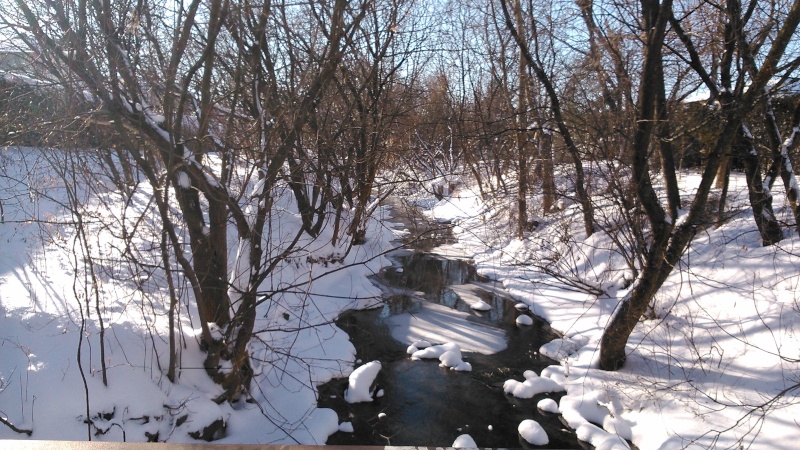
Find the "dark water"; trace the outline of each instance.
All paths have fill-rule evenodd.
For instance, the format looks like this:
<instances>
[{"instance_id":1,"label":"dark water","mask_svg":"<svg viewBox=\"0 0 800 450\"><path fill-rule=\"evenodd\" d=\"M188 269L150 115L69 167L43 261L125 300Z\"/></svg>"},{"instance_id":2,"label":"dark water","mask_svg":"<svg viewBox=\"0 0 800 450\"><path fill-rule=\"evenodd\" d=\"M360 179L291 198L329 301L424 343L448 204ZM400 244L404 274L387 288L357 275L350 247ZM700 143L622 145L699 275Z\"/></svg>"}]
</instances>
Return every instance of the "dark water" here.
<instances>
[{"instance_id":1,"label":"dark water","mask_svg":"<svg viewBox=\"0 0 800 450\"><path fill-rule=\"evenodd\" d=\"M517 427L522 420L533 419L539 422L548 433L550 444L544 448L582 448L572 432L564 428L557 415L540 412L535 408L539 400L548 397L558 400L562 394L542 394L530 399L518 399L503 392L503 381L512 378L522 381L525 369L539 371L556 362L538 354L538 347L557 336L544 321L534 317L534 326L516 327L515 320L520 313L514 307L514 302L483 289L471 290L493 307L487 312L475 312L448 287L477 281L479 286L490 286L490 281L477 276L473 265L467 260L441 257L426 251L438 243L447 241L447 234L438 232L436 236L425 240L422 250L402 250L393 255L397 265L385 269L376 279L386 290L386 302L381 309L345 313L336 323L349 334L357 350L357 357L364 362L379 360L383 365L376 382L386 394L370 403L347 404L343 398L348 379L334 380L320 387L319 407L333 408L339 415L340 422L351 421L355 429L354 433L337 432L328 439L327 444L344 445L385 445L450 446L459 434L469 433L480 447L532 447L519 437ZM424 302L433 302L471 314L471 319L505 330L509 348L492 355L464 352L464 360L472 364L473 372L456 372L439 366L438 360L412 361L405 351L409 343L394 341L384 320L391 315L415 311Z\"/></svg>"}]
</instances>

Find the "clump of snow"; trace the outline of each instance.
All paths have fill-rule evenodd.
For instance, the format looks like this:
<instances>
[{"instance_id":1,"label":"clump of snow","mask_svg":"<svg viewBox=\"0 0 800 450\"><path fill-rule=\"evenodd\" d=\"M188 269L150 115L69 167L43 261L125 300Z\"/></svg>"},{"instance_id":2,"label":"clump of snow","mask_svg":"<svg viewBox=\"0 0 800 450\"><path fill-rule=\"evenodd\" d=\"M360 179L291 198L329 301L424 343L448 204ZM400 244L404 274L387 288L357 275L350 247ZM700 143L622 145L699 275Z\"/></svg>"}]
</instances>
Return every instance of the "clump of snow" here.
<instances>
[{"instance_id":1,"label":"clump of snow","mask_svg":"<svg viewBox=\"0 0 800 450\"><path fill-rule=\"evenodd\" d=\"M349 379L348 387L345 393L345 399L348 403L369 402L373 401L373 383L381 368L381 363L378 361L372 361L357 368L350 374Z\"/></svg>"},{"instance_id":2,"label":"clump of snow","mask_svg":"<svg viewBox=\"0 0 800 450\"><path fill-rule=\"evenodd\" d=\"M533 320L530 316L526 315L521 315L516 318L516 324L518 325L525 326L529 326L533 324Z\"/></svg>"},{"instance_id":3,"label":"clump of snow","mask_svg":"<svg viewBox=\"0 0 800 450\"><path fill-rule=\"evenodd\" d=\"M550 442L547 434L540 424L534 420L528 419L521 422L518 427L518 431L524 440L533 445L546 445Z\"/></svg>"},{"instance_id":4,"label":"clump of snow","mask_svg":"<svg viewBox=\"0 0 800 450\"><path fill-rule=\"evenodd\" d=\"M564 366L554 366L549 366L543 369L540 374L541 377L553 379L553 380L562 385L564 385L567 383L566 370Z\"/></svg>"},{"instance_id":5,"label":"clump of snow","mask_svg":"<svg viewBox=\"0 0 800 450\"><path fill-rule=\"evenodd\" d=\"M539 376L534 372L529 370L524 372L525 381L521 382L511 379L504 382L504 392L512 395L518 398L530 398L538 394L552 392L561 392L566 390L562 385L551 379Z\"/></svg>"},{"instance_id":6,"label":"clump of snow","mask_svg":"<svg viewBox=\"0 0 800 450\"><path fill-rule=\"evenodd\" d=\"M555 339L541 346L539 352L543 355L558 361L566 358L574 353L586 344L587 340L575 338L569 339L560 339Z\"/></svg>"},{"instance_id":7,"label":"clump of snow","mask_svg":"<svg viewBox=\"0 0 800 450\"><path fill-rule=\"evenodd\" d=\"M630 447L624 439L619 436L607 432L593 424L589 423L583 423L575 430L577 438L582 441L591 444L597 450L630 450Z\"/></svg>"},{"instance_id":8,"label":"clump of snow","mask_svg":"<svg viewBox=\"0 0 800 450\"><path fill-rule=\"evenodd\" d=\"M479 301L472 303L470 306L471 309L479 311L488 311L492 309L491 305L482 300L479 300Z\"/></svg>"},{"instance_id":9,"label":"clump of snow","mask_svg":"<svg viewBox=\"0 0 800 450\"><path fill-rule=\"evenodd\" d=\"M413 343L407 348L407 352L408 354L412 354L418 350L427 348L431 346L431 343L427 341L423 340L418 340Z\"/></svg>"},{"instance_id":10,"label":"clump of snow","mask_svg":"<svg viewBox=\"0 0 800 450\"><path fill-rule=\"evenodd\" d=\"M629 448L624 439L633 440L632 422L625 418L626 412L623 408L620 399L603 389L591 389L592 384L583 385L581 389L575 388L561 399L560 406L562 417L571 428L575 429L579 439L592 444L597 448L616 449L625 449ZM659 436L661 432L656 428L651 431L652 436Z\"/></svg>"},{"instance_id":11,"label":"clump of snow","mask_svg":"<svg viewBox=\"0 0 800 450\"><path fill-rule=\"evenodd\" d=\"M468 434L462 434L456 438L451 447L458 449L463 448L478 448L473 438Z\"/></svg>"},{"instance_id":12,"label":"clump of snow","mask_svg":"<svg viewBox=\"0 0 800 450\"><path fill-rule=\"evenodd\" d=\"M447 351L440 356L439 359L443 367L453 367L457 365L462 361L462 356L459 348L455 348L457 349Z\"/></svg>"},{"instance_id":13,"label":"clump of snow","mask_svg":"<svg viewBox=\"0 0 800 450\"><path fill-rule=\"evenodd\" d=\"M192 417L192 422L189 426L189 434L202 435L205 429L210 426L215 422L220 421L224 422L223 409L207 398L193 397L188 400L185 405L187 411L193 412ZM215 440L223 436L218 434L214 436Z\"/></svg>"},{"instance_id":14,"label":"clump of snow","mask_svg":"<svg viewBox=\"0 0 800 450\"><path fill-rule=\"evenodd\" d=\"M386 417L387 416L386 413L385 413L382 412L377 415L378 419L382 419Z\"/></svg>"},{"instance_id":15,"label":"clump of snow","mask_svg":"<svg viewBox=\"0 0 800 450\"><path fill-rule=\"evenodd\" d=\"M418 350L411 354L412 360L427 359L439 359L442 355L448 351L456 350L460 351L460 347L456 344L452 342L447 343L438 345L433 345L423 349Z\"/></svg>"},{"instance_id":16,"label":"clump of snow","mask_svg":"<svg viewBox=\"0 0 800 450\"><path fill-rule=\"evenodd\" d=\"M457 371L471 371L472 367L470 363L463 361L460 345L451 342L439 345L433 345L423 349L414 351L411 355L411 360L430 359L439 359L442 367L447 367ZM409 350L416 347L412 345Z\"/></svg>"},{"instance_id":17,"label":"clump of snow","mask_svg":"<svg viewBox=\"0 0 800 450\"><path fill-rule=\"evenodd\" d=\"M471 371L472 368L470 363L463 361L461 352L457 345L454 348L443 353L439 358L442 367L447 367L457 371Z\"/></svg>"},{"instance_id":18,"label":"clump of snow","mask_svg":"<svg viewBox=\"0 0 800 450\"><path fill-rule=\"evenodd\" d=\"M354 428L352 422L342 422L338 427L338 431L343 432L349 433L353 433L354 432Z\"/></svg>"},{"instance_id":19,"label":"clump of snow","mask_svg":"<svg viewBox=\"0 0 800 450\"><path fill-rule=\"evenodd\" d=\"M180 187L184 189L188 189L191 188L191 184L190 179L188 175L185 171L182 170L177 172L176 176L177 182Z\"/></svg>"},{"instance_id":20,"label":"clump of snow","mask_svg":"<svg viewBox=\"0 0 800 450\"><path fill-rule=\"evenodd\" d=\"M456 343L450 342L439 345L431 345L426 341L418 341L407 348L411 355L411 359L416 361L422 359L439 359L441 367L448 367L453 370L460 372L468 372L472 371L472 364L464 361L461 352L461 348ZM416 344L421 344L426 347L418 351Z\"/></svg>"},{"instance_id":21,"label":"clump of snow","mask_svg":"<svg viewBox=\"0 0 800 450\"><path fill-rule=\"evenodd\" d=\"M541 399L537 404L537 408L542 411L551 413L559 415L560 411L557 404L553 399L549 398Z\"/></svg>"},{"instance_id":22,"label":"clump of snow","mask_svg":"<svg viewBox=\"0 0 800 450\"><path fill-rule=\"evenodd\" d=\"M571 427L576 428L582 423L588 421L597 424L602 424L606 418L621 414L620 408L617 402L612 402L607 392L599 389L583 391L580 396L570 395L569 394L562 397L560 406L564 419L569 423Z\"/></svg>"},{"instance_id":23,"label":"clump of snow","mask_svg":"<svg viewBox=\"0 0 800 450\"><path fill-rule=\"evenodd\" d=\"M529 310L529 306L525 303L520 302L515 304L515 309L519 311L525 311Z\"/></svg>"},{"instance_id":24,"label":"clump of snow","mask_svg":"<svg viewBox=\"0 0 800 450\"><path fill-rule=\"evenodd\" d=\"M479 297L480 290L476 285L470 284L465 284L463 285L453 285L449 287L461 300L469 305L471 309L478 311L488 311L492 309L492 306Z\"/></svg>"}]
</instances>

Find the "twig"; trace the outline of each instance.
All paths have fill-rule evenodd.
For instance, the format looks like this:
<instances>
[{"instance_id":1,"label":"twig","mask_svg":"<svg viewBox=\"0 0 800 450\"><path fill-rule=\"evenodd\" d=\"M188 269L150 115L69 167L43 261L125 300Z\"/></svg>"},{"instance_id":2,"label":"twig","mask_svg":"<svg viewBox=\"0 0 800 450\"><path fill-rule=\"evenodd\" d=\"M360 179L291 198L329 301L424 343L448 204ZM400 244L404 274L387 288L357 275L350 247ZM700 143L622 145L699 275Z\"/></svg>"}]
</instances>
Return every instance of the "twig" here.
<instances>
[{"instance_id":1,"label":"twig","mask_svg":"<svg viewBox=\"0 0 800 450\"><path fill-rule=\"evenodd\" d=\"M0 423L1 423L7 426L12 430L15 432L25 434L29 436L33 435L32 434L32 430L28 429L22 429L17 427L10 422L6 419L2 417L0 417Z\"/></svg>"}]
</instances>

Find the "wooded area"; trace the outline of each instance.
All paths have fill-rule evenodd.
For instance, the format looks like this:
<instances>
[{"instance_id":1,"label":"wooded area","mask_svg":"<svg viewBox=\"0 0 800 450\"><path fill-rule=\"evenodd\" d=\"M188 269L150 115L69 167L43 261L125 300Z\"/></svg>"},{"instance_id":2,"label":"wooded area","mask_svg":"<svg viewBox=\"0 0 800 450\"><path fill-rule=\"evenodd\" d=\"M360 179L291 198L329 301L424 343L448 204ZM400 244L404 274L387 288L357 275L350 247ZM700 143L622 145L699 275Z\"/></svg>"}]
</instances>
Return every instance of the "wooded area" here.
<instances>
[{"instance_id":1,"label":"wooded area","mask_svg":"<svg viewBox=\"0 0 800 450\"><path fill-rule=\"evenodd\" d=\"M6 144L75 149L59 177L90 185L95 176L81 160L99 161L122 196L132 196L139 183L149 184L159 216L151 230L124 222L120 232L131 242L149 238L155 244L172 293L171 312L177 308L177 291L186 285L197 304L208 373L225 388L224 400L234 401L249 390L253 372L249 351L257 308L298 285L264 288L276 268L297 255L306 237L317 238L325 226L333 229L327 261L334 264L367 239L363 223L397 183L436 181L439 196L450 194L455 174L470 174L484 197L517 191L513 210L519 240L536 232L537 219L577 206L583 220L583 239L599 231L610 235L627 261L634 285L603 334L599 367L615 371L625 364L627 338L698 232L726 221L726 182L732 170L745 172L754 221L765 247L800 229L797 180L793 169L800 126L800 97L798 88L800 1L672 1L514 0L418 2L411 0L262 1L200 0L168 2L145 0L19 0L0 6L0 18L9 52L20 52L32 61L23 71L6 72L0 94L0 135ZM288 197L298 212L303 226L290 230L272 227ZM771 193L778 181L790 202L793 221L781 221L774 211ZM690 169L703 174L698 190L688 197L679 192L675 174ZM541 268L588 292L603 292L543 262ZM170 381L176 378L178 337L171 333ZM131 245L121 257L144 268L141 254ZM531 208L529 198L540 196L542 208ZM568 188L557 187L557 176L568 177Z\"/></svg>"}]
</instances>

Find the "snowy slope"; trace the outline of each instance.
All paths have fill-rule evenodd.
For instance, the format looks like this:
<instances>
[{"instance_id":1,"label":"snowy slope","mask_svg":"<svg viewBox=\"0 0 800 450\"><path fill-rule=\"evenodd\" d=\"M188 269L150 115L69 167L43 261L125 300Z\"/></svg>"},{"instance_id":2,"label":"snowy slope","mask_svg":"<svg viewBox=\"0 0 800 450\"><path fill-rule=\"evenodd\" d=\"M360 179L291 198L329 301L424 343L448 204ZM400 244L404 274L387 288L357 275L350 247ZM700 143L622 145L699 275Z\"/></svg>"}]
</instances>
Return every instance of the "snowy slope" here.
<instances>
[{"instance_id":1,"label":"snowy slope","mask_svg":"<svg viewBox=\"0 0 800 450\"><path fill-rule=\"evenodd\" d=\"M139 186L130 203L123 204L111 188L69 185L59 176L56 153L47 158L29 148L0 151L0 199L4 212L0 230L0 416L39 439L106 440L192 442L192 434L221 419L228 425L223 443L323 443L332 432L351 429L330 410L316 408L316 384L353 373L355 350L344 332L331 323L344 309L366 307L381 293L366 278L390 262L380 256L395 235L385 209L369 225L367 245L355 247L343 265L315 263L314 255L330 255L332 248L305 242L306 253L282 266L270 284L315 279L306 289L265 304L258 316L258 339L250 345L257 375L253 403L215 404L220 388L205 375L197 339L199 328L188 291L183 293L179 317L182 337L180 379L173 384L165 377L168 327L163 275L157 270L135 271L118 256L127 247L110 224L142 216L140 227L155 229L147 187ZM620 298L626 294L631 275L610 238L602 233L584 239L575 205L562 204L562 212L541 220L541 225L522 241L512 237L508 198L484 203L473 190L464 188L441 202L418 198L434 218L456 221L459 242L441 252L473 257L480 272L496 281L481 287L506 291L565 335L539 350L562 363L508 384L510 393L524 396L540 388L567 390L559 405L543 405L549 410L558 410L582 439L600 448L625 448L627 439L642 449L721 448L793 449L800 430L795 420L800 411L796 388L800 374L798 286L800 282L800 242L793 231L776 247L761 248L746 202L744 179L733 178L730 209L739 212L721 227L701 232L658 296L651 318L640 323L629 340L627 365L618 373L595 369L600 335ZM81 254L66 196L68 186L79 199L99 282L97 294L89 288ZM607 293L599 297L584 293L525 264L558 254L573 280L599 287ZM98 309L104 320L108 387L101 382ZM131 241L145 262L158 263L158 251L147 249L144 240ZM283 226L296 226L297 216L287 202L278 204ZM698 176L687 172L679 178L685 195L690 194ZM527 423L519 428L530 440L542 439L535 426ZM26 438L0 423L0 439ZM787 220L783 197L776 196L775 203Z\"/></svg>"},{"instance_id":2,"label":"snowy slope","mask_svg":"<svg viewBox=\"0 0 800 450\"><path fill-rule=\"evenodd\" d=\"M601 333L622 296L626 295L631 276L609 237L601 232L585 239L575 208L567 205L561 213L549 218L523 241L516 239L507 205L514 204L512 199L497 199L493 202L481 202L476 190L466 188L428 209L431 216L441 220L456 220L457 243L454 250L475 258L479 273L495 279L495 284L523 302L566 337L543 347L540 351L562 362L548 369L547 376L561 383L568 392L559 405L564 418L581 438L600 448L627 448L622 436L642 449L711 448L795 449L800 435L798 385L800 378L800 289L800 241L795 231L785 229L786 238L775 247L763 248L746 202L747 194L744 177L734 174L731 183L730 209L738 214L719 228L709 228L698 234L689 250L657 296L652 317L639 323L627 345L628 362L618 373L596 370ZM608 294L597 297L577 290L524 264L528 261L538 261L556 251L569 263L573 277L600 287ZM686 172L679 178L683 194L690 194L700 177ZM791 222L783 196L776 195L774 203L787 222ZM563 238L567 228L575 240Z\"/></svg>"},{"instance_id":3,"label":"snowy slope","mask_svg":"<svg viewBox=\"0 0 800 450\"><path fill-rule=\"evenodd\" d=\"M0 230L0 416L18 428L32 431L31 439L102 440L197 442L191 435L222 419L227 425L226 435L220 442L321 444L340 426L333 410L316 408L316 385L352 372L355 351L346 334L331 322L343 309L368 307L381 292L366 278L389 263L380 254L394 237L385 225L375 220L368 225L369 243L354 248L342 264L314 264L314 255L329 256L333 248L303 242L304 253L284 264L264 286L314 279L306 288L263 304L256 327L258 339L251 344L256 380L252 403L217 404L210 400L221 393L202 368L204 355L198 347L199 322L189 291L183 289L179 314L181 338L179 379L173 384L166 377L168 346L167 296L162 272L154 268L158 263L158 250L143 240L130 241L144 263L154 265L151 271L134 271L120 255L127 247L114 224L135 220L143 237L150 227L156 231L148 186L139 184L129 204L100 181L96 186L73 185L59 176L61 151L11 148L0 151L0 199L4 212ZM81 203L79 210L87 224L89 252L95 263L98 290L96 296L83 265L83 248L75 238L74 215L69 212L66 187L70 187ZM300 221L287 205L279 202L275 212L287 230ZM108 386L103 386L100 359L100 310L103 320ZM0 439L26 438L0 423Z\"/></svg>"}]
</instances>

